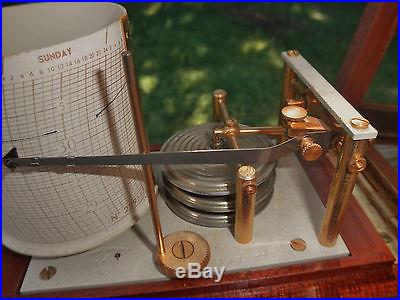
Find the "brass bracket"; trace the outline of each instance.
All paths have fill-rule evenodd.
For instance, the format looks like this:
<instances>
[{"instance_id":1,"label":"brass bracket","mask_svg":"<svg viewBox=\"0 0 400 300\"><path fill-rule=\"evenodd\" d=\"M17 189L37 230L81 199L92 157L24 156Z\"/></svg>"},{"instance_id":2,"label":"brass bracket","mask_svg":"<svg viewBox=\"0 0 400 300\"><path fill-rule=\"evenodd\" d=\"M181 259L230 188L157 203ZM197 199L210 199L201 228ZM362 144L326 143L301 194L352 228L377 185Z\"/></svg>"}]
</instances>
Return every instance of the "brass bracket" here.
<instances>
[{"instance_id":1,"label":"brass bracket","mask_svg":"<svg viewBox=\"0 0 400 300\"><path fill-rule=\"evenodd\" d=\"M293 136L305 134L307 129L321 130L324 126L334 134L330 147L339 155L335 176L330 189L325 212L318 236L319 243L325 246L332 246L336 243L337 237L347 209L358 173L366 169L366 162L364 155L370 139L376 138L377 132L334 88L296 51L292 50L281 54L285 64L281 103L281 108L290 107L297 105L302 108L318 115L321 119L304 119L293 120L282 114L279 123L288 127L288 136ZM306 153L311 149L315 149L315 153L319 153L318 147L304 137L300 145L304 159Z\"/></svg>"},{"instance_id":2,"label":"brass bracket","mask_svg":"<svg viewBox=\"0 0 400 300\"><path fill-rule=\"evenodd\" d=\"M212 148L220 148L226 140L231 148L236 149L240 147L238 138L240 135L259 134L264 134L285 140L289 137L299 137L304 136L299 143L299 149L305 160L310 161L318 159L322 153L323 148L309 137L305 136L306 132L326 131L326 127L318 118L307 116L307 110L302 107L294 105L282 107L282 113L283 117L281 126L265 127L246 127L240 128L238 122L230 117L227 108L227 93L220 89L213 92L213 111L214 121L223 122L222 126L215 128L212 134L210 143ZM244 170L255 169L250 166L238 166L236 189L236 197L235 228L234 233L235 239L240 243L249 243L252 239L256 184L249 185L241 176L240 170ZM255 182L255 171L254 178L249 181Z\"/></svg>"}]
</instances>

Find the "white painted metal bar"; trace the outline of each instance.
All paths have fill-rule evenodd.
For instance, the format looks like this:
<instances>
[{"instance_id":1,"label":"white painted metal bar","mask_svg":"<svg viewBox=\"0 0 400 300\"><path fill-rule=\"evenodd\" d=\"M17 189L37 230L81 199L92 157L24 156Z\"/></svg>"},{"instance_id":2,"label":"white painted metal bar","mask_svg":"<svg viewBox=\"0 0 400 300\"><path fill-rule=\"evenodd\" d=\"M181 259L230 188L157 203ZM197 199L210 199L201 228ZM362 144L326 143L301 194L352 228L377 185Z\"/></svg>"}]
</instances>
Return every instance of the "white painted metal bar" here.
<instances>
[{"instance_id":1,"label":"white painted metal bar","mask_svg":"<svg viewBox=\"0 0 400 300\"><path fill-rule=\"evenodd\" d=\"M354 140L375 139L378 133L373 126L369 124L367 128L363 129L355 128L351 125L351 119L356 118L365 119L322 75L318 73L312 65L299 54L290 56L287 52L283 52L281 56L286 63L290 66L297 75L314 94L329 112L343 128L348 135Z\"/></svg>"}]
</instances>

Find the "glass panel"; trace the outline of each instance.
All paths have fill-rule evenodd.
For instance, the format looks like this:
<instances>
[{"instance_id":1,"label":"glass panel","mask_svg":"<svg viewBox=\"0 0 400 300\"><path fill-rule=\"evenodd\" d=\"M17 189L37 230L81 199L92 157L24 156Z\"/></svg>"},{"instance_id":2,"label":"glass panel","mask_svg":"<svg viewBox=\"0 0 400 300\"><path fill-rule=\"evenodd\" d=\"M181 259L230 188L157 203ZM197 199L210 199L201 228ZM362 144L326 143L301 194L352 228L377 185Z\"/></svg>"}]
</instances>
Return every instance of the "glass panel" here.
<instances>
[{"instance_id":1,"label":"glass panel","mask_svg":"<svg viewBox=\"0 0 400 300\"><path fill-rule=\"evenodd\" d=\"M397 35L395 35L392 40L379 68L369 88L364 101L372 103L387 104L397 105L398 95L398 42Z\"/></svg>"}]
</instances>

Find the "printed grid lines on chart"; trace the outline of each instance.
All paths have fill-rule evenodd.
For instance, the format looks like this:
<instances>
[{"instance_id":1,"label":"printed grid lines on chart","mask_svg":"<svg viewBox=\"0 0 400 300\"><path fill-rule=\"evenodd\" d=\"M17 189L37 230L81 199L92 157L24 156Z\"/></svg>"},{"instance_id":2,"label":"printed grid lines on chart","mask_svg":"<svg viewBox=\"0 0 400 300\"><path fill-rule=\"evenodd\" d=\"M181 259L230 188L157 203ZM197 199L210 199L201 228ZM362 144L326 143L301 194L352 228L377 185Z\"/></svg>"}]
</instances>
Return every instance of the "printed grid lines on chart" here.
<instances>
[{"instance_id":1,"label":"printed grid lines on chart","mask_svg":"<svg viewBox=\"0 0 400 300\"><path fill-rule=\"evenodd\" d=\"M84 64L51 75L22 82L3 85L3 151L7 152L6 148L16 147L20 156L104 155L115 153L114 145L118 144L118 151L125 153L137 152L134 124L120 55L122 48L117 48L96 59L91 60ZM32 242L53 243L80 239L107 229L130 213L130 209L135 209L142 201L146 201L145 188L140 167L95 167L42 169L39 173L26 169L4 176L2 189L11 200L3 203L3 217L11 224L11 236L20 236L23 240ZM96 118L96 114L115 96L115 100ZM104 74L104 83L99 82L97 72ZM12 201L13 197L18 197L20 201ZM107 95L107 100L101 95ZM113 135L109 134L112 128Z\"/></svg>"}]
</instances>

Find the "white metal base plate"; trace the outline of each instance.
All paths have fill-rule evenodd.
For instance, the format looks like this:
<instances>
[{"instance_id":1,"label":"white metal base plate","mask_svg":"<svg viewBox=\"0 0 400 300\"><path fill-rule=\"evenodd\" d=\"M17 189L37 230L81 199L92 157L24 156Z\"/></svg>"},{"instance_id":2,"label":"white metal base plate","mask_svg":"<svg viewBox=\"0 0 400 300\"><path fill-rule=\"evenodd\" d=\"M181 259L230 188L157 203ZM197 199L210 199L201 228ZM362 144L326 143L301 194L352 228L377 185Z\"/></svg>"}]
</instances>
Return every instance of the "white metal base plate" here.
<instances>
[{"instance_id":1,"label":"white metal base plate","mask_svg":"<svg viewBox=\"0 0 400 300\"><path fill-rule=\"evenodd\" d=\"M175 216L166 206L160 194L159 199L159 208L164 235L181 230L190 230L200 234L207 240L211 248L211 259L209 265L215 267L225 266L227 272L249 269L254 269L347 256L349 252L340 236L337 243L333 248L322 247L317 240L318 229L323 216L324 208L319 198L295 156L292 154L278 160L277 175L274 195L269 205L255 218L253 243L242 245L237 243L229 229L205 228L188 223ZM21 293L27 293L78 288L167 280L156 268L153 259L153 250L155 246L155 241L149 211L136 225L111 241L95 249L74 256L52 259L32 258L21 289ZM307 249L302 252L295 252L288 243L295 238L301 238L307 242ZM56 267L57 272L50 280L41 280L39 276L42 269L49 266Z\"/></svg>"}]
</instances>

